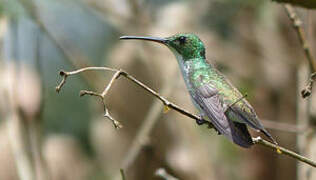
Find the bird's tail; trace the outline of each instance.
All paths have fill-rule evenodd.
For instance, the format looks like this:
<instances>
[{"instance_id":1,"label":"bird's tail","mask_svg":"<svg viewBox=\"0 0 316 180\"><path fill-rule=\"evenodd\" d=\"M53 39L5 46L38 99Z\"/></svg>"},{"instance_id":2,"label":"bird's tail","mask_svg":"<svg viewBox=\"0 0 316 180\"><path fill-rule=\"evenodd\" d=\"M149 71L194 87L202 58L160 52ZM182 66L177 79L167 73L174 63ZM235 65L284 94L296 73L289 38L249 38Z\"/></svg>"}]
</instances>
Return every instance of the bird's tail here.
<instances>
[{"instance_id":1,"label":"bird's tail","mask_svg":"<svg viewBox=\"0 0 316 180\"><path fill-rule=\"evenodd\" d=\"M243 147L248 148L252 145L253 145L253 142L250 134L248 130L246 125L242 123L234 122L230 121L232 137L232 141L237 144Z\"/></svg>"}]
</instances>

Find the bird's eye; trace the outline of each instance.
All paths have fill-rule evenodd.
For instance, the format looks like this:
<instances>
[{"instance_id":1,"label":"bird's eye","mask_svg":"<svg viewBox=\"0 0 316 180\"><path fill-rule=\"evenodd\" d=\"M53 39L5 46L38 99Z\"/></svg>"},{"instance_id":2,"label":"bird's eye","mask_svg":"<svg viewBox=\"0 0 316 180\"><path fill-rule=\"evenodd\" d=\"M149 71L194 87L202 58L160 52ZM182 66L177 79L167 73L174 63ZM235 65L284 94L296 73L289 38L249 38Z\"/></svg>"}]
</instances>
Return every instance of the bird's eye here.
<instances>
[{"instance_id":1,"label":"bird's eye","mask_svg":"<svg viewBox=\"0 0 316 180\"><path fill-rule=\"evenodd\" d=\"M184 36L180 36L178 40L179 40L180 45L181 45L185 44L186 40L186 37Z\"/></svg>"}]
</instances>

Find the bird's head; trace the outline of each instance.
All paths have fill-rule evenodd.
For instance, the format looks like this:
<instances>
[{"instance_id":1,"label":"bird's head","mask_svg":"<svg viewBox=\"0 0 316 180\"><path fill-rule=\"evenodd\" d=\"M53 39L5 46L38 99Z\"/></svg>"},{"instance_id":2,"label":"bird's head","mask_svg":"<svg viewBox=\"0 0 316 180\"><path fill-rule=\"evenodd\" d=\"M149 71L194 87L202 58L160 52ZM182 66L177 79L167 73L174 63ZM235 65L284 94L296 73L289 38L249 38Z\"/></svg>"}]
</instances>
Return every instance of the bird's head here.
<instances>
[{"instance_id":1,"label":"bird's head","mask_svg":"<svg viewBox=\"0 0 316 180\"><path fill-rule=\"evenodd\" d=\"M119 38L122 39L134 39L152 41L160 43L165 45L170 49L171 49L173 53L177 56L181 56L183 60L187 60L197 58L205 58L205 48L203 43L199 38L199 37L194 34L177 34L170 37L165 38L151 37L131 36L123 36Z\"/></svg>"}]
</instances>

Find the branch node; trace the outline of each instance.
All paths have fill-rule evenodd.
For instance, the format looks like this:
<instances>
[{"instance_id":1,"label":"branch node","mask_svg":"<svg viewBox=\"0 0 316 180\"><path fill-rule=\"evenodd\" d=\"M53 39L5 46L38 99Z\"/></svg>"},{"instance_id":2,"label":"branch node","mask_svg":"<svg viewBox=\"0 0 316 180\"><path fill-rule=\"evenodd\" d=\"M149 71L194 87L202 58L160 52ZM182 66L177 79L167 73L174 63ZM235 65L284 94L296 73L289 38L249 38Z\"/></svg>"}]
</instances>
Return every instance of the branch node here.
<instances>
[{"instance_id":1,"label":"branch node","mask_svg":"<svg viewBox=\"0 0 316 180\"><path fill-rule=\"evenodd\" d=\"M117 71L118 74L115 76L115 80L116 80L122 75L122 71Z\"/></svg>"},{"instance_id":2,"label":"branch node","mask_svg":"<svg viewBox=\"0 0 316 180\"><path fill-rule=\"evenodd\" d=\"M255 138L253 138L253 142L256 144L260 141L262 141L262 138L259 136Z\"/></svg>"},{"instance_id":3,"label":"branch node","mask_svg":"<svg viewBox=\"0 0 316 180\"><path fill-rule=\"evenodd\" d=\"M171 103L166 99L165 98L160 96L161 101L163 102L164 106L170 107Z\"/></svg>"},{"instance_id":4,"label":"branch node","mask_svg":"<svg viewBox=\"0 0 316 180\"><path fill-rule=\"evenodd\" d=\"M312 92L313 83L316 79L316 72L315 72L311 74L309 80L308 84L306 86L301 92L301 96L304 98L306 98L310 96Z\"/></svg>"},{"instance_id":5,"label":"branch node","mask_svg":"<svg viewBox=\"0 0 316 180\"><path fill-rule=\"evenodd\" d=\"M302 21L298 19L294 19L297 17L295 16L292 17L292 18L294 21L293 26L297 28L301 26L302 25Z\"/></svg>"},{"instance_id":6,"label":"branch node","mask_svg":"<svg viewBox=\"0 0 316 180\"><path fill-rule=\"evenodd\" d=\"M60 76L66 76L68 74L63 70L62 69L59 73Z\"/></svg>"},{"instance_id":7,"label":"branch node","mask_svg":"<svg viewBox=\"0 0 316 180\"><path fill-rule=\"evenodd\" d=\"M310 76L311 80L314 81L316 80L316 72L313 72Z\"/></svg>"},{"instance_id":8,"label":"branch node","mask_svg":"<svg viewBox=\"0 0 316 180\"><path fill-rule=\"evenodd\" d=\"M55 88L57 93L59 93L61 89L66 82L66 80L68 76L67 72L66 72L62 70L59 72L59 75L63 77L62 81L55 87L57 88Z\"/></svg>"},{"instance_id":9,"label":"branch node","mask_svg":"<svg viewBox=\"0 0 316 180\"><path fill-rule=\"evenodd\" d=\"M103 99L102 95L93 91L83 90L82 89L79 93L80 98L81 97L87 95L101 97L99 98Z\"/></svg>"},{"instance_id":10,"label":"branch node","mask_svg":"<svg viewBox=\"0 0 316 180\"><path fill-rule=\"evenodd\" d=\"M301 94L302 98L306 98L310 96L311 94L311 90L310 86L311 88L310 82L301 92Z\"/></svg>"},{"instance_id":11,"label":"branch node","mask_svg":"<svg viewBox=\"0 0 316 180\"><path fill-rule=\"evenodd\" d=\"M85 95L86 95L86 91L82 90L79 92L79 96L81 97Z\"/></svg>"},{"instance_id":12,"label":"branch node","mask_svg":"<svg viewBox=\"0 0 316 180\"><path fill-rule=\"evenodd\" d=\"M119 129L123 128L123 125L118 121L113 118L109 113L108 109L106 108L105 107L105 112L104 117L109 118L107 119L111 120L112 123L115 128L115 129Z\"/></svg>"},{"instance_id":13,"label":"branch node","mask_svg":"<svg viewBox=\"0 0 316 180\"><path fill-rule=\"evenodd\" d=\"M120 75L127 76L129 74L122 69L117 70L119 71L119 76L117 77L118 79Z\"/></svg>"}]
</instances>

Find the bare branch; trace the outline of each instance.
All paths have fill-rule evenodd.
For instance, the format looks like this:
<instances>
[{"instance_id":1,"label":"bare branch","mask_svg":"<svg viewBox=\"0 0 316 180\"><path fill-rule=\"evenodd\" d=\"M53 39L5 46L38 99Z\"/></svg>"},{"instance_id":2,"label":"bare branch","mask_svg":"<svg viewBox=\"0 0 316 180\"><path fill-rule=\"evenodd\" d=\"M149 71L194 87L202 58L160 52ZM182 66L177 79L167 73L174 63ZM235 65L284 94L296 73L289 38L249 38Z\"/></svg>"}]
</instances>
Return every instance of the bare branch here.
<instances>
[{"instance_id":1,"label":"bare branch","mask_svg":"<svg viewBox=\"0 0 316 180\"><path fill-rule=\"evenodd\" d=\"M150 93L152 95L157 98L166 106L182 114L195 120L200 120L202 119L198 116L193 114L183 109L177 105L169 101L158 93L153 90L135 78L124 71L106 67L87 67L75 71L67 72L61 71L64 72L59 74L64 78L61 82L57 87L61 88L65 83L65 78L70 75L74 75L85 71L94 70L102 70L115 72L110 82L101 94L95 92L87 91L83 91L83 94L87 94L101 98L104 106L105 116L106 117L107 117L111 120L115 127L119 127L120 126L115 123L120 123L114 119L110 116L108 111L105 106L103 94L104 94L104 97L108 91L115 80L116 79L120 77L120 75L123 76L129 80L133 82L143 89ZM264 140L260 137L256 137L258 138L253 138L254 144L259 144L270 148L275 150L280 154L284 154L294 158L300 161L310 165L314 167L316 167L316 163L313 161L294 152L287 149ZM207 121L210 126L211 122Z\"/></svg>"},{"instance_id":2,"label":"bare branch","mask_svg":"<svg viewBox=\"0 0 316 180\"><path fill-rule=\"evenodd\" d=\"M108 118L112 123L116 129L122 128L123 127L121 123L113 118L106 107L105 102L105 97L110 88L114 82L120 75L122 71L120 70L115 69L106 67L86 67L77 70L68 72L64 71L60 71L59 75L63 77L63 78L61 82L57 85L56 90L58 92L60 92L61 89L66 82L67 77L69 76L78 74L82 72L94 70L94 71L97 70L110 71L115 72L108 85L107 85L102 93L98 93L93 91L83 90L80 91L80 96L91 95L91 96L95 96L100 98L102 102L104 111L104 117Z\"/></svg>"},{"instance_id":3,"label":"bare branch","mask_svg":"<svg viewBox=\"0 0 316 180\"><path fill-rule=\"evenodd\" d=\"M82 72L94 70L99 70L116 72L108 85L101 94L96 92L84 90L80 93L81 96L85 95L89 95L96 96L101 98L105 109L106 109L104 104L104 98L102 94L105 96L111 86L115 80L119 78L121 76L123 76L137 85L148 92L152 95L157 98L166 106L184 115L194 119L197 120L201 120L201 117L198 116L193 114L177 105L173 103L172 103L158 93L153 90L126 72L125 71L107 67L86 67L77 70L68 72L64 71L60 71L60 74L63 78L61 82L57 85L56 90L58 92L60 91L63 86L66 82L66 78L69 76L78 74ZM208 123L209 127L213 128L213 125L208 121L203 119L204 121Z\"/></svg>"},{"instance_id":4,"label":"bare branch","mask_svg":"<svg viewBox=\"0 0 316 180\"><path fill-rule=\"evenodd\" d=\"M67 77L68 77L65 73L64 71L60 71L59 75L60 73L60 76L64 77L63 78L61 82L60 82L58 86L56 86L56 92L59 93L62 87L66 82Z\"/></svg>"},{"instance_id":5,"label":"bare branch","mask_svg":"<svg viewBox=\"0 0 316 180\"><path fill-rule=\"evenodd\" d=\"M301 21L295 12L292 6L288 4L285 4L284 7L288 16L290 19L292 23L294 28L296 31L300 42L310 66L310 68L312 72L316 72L316 64L315 59L312 54L307 40L306 39L305 33L301 25L302 23Z\"/></svg>"},{"instance_id":6,"label":"bare branch","mask_svg":"<svg viewBox=\"0 0 316 180\"><path fill-rule=\"evenodd\" d=\"M293 26L296 31L301 45L304 51L304 53L309 64L310 71L312 72L311 77L308 84L301 92L302 97L305 98L310 96L311 95L311 91L314 79L315 79L316 65L315 59L311 52L310 47L307 40L306 41L306 36L304 31L301 25L302 23L301 21L295 12L293 8L290 4L285 4L284 7L288 16L290 19L293 25Z\"/></svg>"},{"instance_id":7,"label":"bare branch","mask_svg":"<svg viewBox=\"0 0 316 180\"><path fill-rule=\"evenodd\" d=\"M108 109L105 109L105 112L104 117L105 117L111 120L115 128L118 129L122 128L123 126L120 122L114 119L109 113Z\"/></svg>"},{"instance_id":8,"label":"bare branch","mask_svg":"<svg viewBox=\"0 0 316 180\"><path fill-rule=\"evenodd\" d=\"M298 154L294 152L280 146L278 146L274 144L262 139L261 137L256 137L258 138L252 138L254 144L259 144L267 147L273 150L277 150L275 151L279 154L283 154L293 158L310 165L314 167L316 167L316 162L312 161L312 160Z\"/></svg>"},{"instance_id":9,"label":"bare branch","mask_svg":"<svg viewBox=\"0 0 316 180\"><path fill-rule=\"evenodd\" d=\"M105 97L112 85L116 79L118 79L122 71L120 70L116 72L113 76L109 83L104 90L101 95L103 98Z\"/></svg>"}]
</instances>

